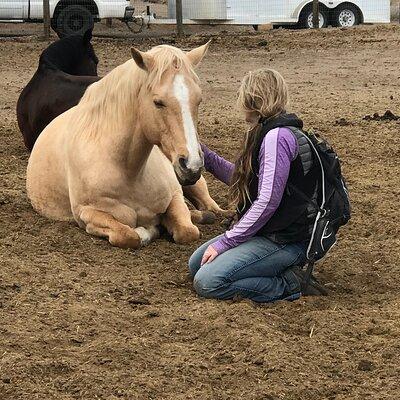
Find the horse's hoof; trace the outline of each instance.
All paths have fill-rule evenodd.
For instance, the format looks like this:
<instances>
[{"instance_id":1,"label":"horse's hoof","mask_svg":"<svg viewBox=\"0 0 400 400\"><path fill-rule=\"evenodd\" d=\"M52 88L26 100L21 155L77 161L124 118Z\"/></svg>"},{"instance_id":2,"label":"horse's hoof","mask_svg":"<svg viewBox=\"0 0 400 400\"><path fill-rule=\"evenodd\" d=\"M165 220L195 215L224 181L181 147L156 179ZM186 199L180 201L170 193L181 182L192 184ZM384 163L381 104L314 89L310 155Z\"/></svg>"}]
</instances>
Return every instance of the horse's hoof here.
<instances>
[{"instance_id":1,"label":"horse's hoof","mask_svg":"<svg viewBox=\"0 0 400 400\"><path fill-rule=\"evenodd\" d=\"M110 244L114 246L126 249L139 249L141 246L141 240L139 236L133 229L129 228L123 232L114 235L110 235L109 240Z\"/></svg>"},{"instance_id":2,"label":"horse's hoof","mask_svg":"<svg viewBox=\"0 0 400 400\"><path fill-rule=\"evenodd\" d=\"M126 248L134 249L138 249L142 246L142 242L140 237L136 234L137 235L133 235L127 239L126 244Z\"/></svg>"},{"instance_id":3,"label":"horse's hoof","mask_svg":"<svg viewBox=\"0 0 400 400\"><path fill-rule=\"evenodd\" d=\"M173 236L175 243L180 244L187 244L197 240L200 238L200 232L198 228L194 225L191 227L187 227L179 229L179 232L175 232Z\"/></svg>"},{"instance_id":4,"label":"horse's hoof","mask_svg":"<svg viewBox=\"0 0 400 400\"><path fill-rule=\"evenodd\" d=\"M202 211L202 218L200 224L209 225L214 224L216 221L216 216L213 212L209 211Z\"/></svg>"},{"instance_id":5,"label":"horse's hoof","mask_svg":"<svg viewBox=\"0 0 400 400\"><path fill-rule=\"evenodd\" d=\"M198 210L191 210L190 213L191 213L191 217L192 223L204 225L210 224L214 224L216 221L216 214L211 211L206 210L202 211Z\"/></svg>"}]
</instances>

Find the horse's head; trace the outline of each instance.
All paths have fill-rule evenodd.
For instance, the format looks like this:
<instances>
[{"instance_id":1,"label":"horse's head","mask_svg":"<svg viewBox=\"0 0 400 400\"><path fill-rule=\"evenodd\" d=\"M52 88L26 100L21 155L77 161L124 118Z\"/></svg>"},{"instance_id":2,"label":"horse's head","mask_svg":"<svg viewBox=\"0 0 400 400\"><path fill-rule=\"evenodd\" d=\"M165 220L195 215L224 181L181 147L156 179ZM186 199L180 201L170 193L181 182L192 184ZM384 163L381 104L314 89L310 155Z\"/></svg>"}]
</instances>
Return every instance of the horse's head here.
<instances>
[{"instance_id":1,"label":"horse's head","mask_svg":"<svg viewBox=\"0 0 400 400\"><path fill-rule=\"evenodd\" d=\"M80 59L76 66L75 71L75 75L97 76L97 71L98 59L91 43L92 35L92 28L89 28L84 34L79 42L78 42L76 50L80 55Z\"/></svg>"},{"instance_id":2,"label":"horse's head","mask_svg":"<svg viewBox=\"0 0 400 400\"><path fill-rule=\"evenodd\" d=\"M145 53L133 48L132 55L135 62L147 75L146 83L143 87L140 97L140 105L142 117L142 125L144 133L151 143L159 146L161 150L173 165L177 178L182 185L192 185L199 179L204 162L203 155L198 141L197 128L198 110L202 97L199 81L193 69L200 63L206 52L209 44L207 44L186 53L176 48L169 46L158 46Z\"/></svg>"},{"instance_id":3,"label":"horse's head","mask_svg":"<svg viewBox=\"0 0 400 400\"><path fill-rule=\"evenodd\" d=\"M84 76L97 76L97 69L98 59L91 44L92 32L92 28L90 28L83 35L72 35L63 37L59 40L54 42L43 51L40 58L40 64L46 66L50 65L52 69L55 67L60 70L71 75Z\"/></svg>"}]
</instances>

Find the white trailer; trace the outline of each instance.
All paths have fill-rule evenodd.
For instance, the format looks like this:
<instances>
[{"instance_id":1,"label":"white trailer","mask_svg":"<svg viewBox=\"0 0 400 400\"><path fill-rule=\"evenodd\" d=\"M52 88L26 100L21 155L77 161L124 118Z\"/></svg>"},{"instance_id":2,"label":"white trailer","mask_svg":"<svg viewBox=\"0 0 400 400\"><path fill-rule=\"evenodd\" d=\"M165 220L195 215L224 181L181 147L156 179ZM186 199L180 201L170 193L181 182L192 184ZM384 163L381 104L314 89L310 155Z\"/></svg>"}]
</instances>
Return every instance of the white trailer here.
<instances>
[{"instance_id":1,"label":"white trailer","mask_svg":"<svg viewBox=\"0 0 400 400\"><path fill-rule=\"evenodd\" d=\"M51 21L52 29L65 34L82 33L92 26L94 22L106 18L116 18L127 21L131 20L135 9L130 4L130 0L49 0ZM41 22L43 19L43 0L0 0L0 22Z\"/></svg>"},{"instance_id":2,"label":"white trailer","mask_svg":"<svg viewBox=\"0 0 400 400\"><path fill-rule=\"evenodd\" d=\"M188 24L222 24L251 25L256 26L264 24L283 25L295 25L299 27L312 28L312 0L182 0L183 6L183 23ZM350 27L362 23L390 23L390 0L320 0L320 27L325 27L329 25L343 27ZM168 0L168 19L155 18L151 14L147 16L147 23L165 24L176 23L176 0Z\"/></svg>"}]
</instances>

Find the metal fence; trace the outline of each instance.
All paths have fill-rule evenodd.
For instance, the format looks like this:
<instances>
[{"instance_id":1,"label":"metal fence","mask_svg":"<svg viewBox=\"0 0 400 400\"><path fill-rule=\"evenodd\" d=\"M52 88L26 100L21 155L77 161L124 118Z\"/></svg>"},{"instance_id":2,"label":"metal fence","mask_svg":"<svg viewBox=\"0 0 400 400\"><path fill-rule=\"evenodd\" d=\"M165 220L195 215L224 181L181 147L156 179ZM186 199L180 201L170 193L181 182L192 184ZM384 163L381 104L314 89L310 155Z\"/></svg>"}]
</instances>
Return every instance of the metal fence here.
<instances>
[{"instance_id":1,"label":"metal fence","mask_svg":"<svg viewBox=\"0 0 400 400\"><path fill-rule=\"evenodd\" d=\"M311 28L317 25L322 28L328 26L349 27L363 23L387 23L391 21L399 21L400 0L323 0L319 2L315 0L154 0L148 1L134 0L0 0L0 34L7 30L24 32L25 28L21 25L10 28L10 23L21 22L41 23L46 12L46 5L48 5L48 25L62 35L80 32L99 22L110 30L114 30L124 22L133 33L152 25L175 25L181 21L180 30L184 29L185 25L246 25L254 27L269 24L274 27Z\"/></svg>"}]
</instances>

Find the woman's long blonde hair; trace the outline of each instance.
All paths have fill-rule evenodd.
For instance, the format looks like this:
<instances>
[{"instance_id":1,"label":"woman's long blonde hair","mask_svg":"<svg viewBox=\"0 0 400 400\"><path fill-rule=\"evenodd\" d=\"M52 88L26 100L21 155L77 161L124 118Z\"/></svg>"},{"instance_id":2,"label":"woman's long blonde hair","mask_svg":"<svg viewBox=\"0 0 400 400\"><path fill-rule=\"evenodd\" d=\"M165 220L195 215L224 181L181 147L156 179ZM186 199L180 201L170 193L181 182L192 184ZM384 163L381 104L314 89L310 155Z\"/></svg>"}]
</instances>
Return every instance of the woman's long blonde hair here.
<instances>
[{"instance_id":1,"label":"woman's long blonde hair","mask_svg":"<svg viewBox=\"0 0 400 400\"><path fill-rule=\"evenodd\" d=\"M267 120L275 117L284 112L288 102L288 89L283 77L275 70L263 68L248 73L243 79L239 91L237 103L239 109L244 112L249 113L253 113L261 119ZM258 134L262 125L258 122L249 128L245 136L243 145L237 159L236 164L235 171L232 178L230 191L231 195L232 204L240 210L244 208L247 202L251 202L249 187L251 180L252 174L256 172L252 167L252 156L257 142Z\"/></svg>"}]
</instances>

